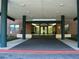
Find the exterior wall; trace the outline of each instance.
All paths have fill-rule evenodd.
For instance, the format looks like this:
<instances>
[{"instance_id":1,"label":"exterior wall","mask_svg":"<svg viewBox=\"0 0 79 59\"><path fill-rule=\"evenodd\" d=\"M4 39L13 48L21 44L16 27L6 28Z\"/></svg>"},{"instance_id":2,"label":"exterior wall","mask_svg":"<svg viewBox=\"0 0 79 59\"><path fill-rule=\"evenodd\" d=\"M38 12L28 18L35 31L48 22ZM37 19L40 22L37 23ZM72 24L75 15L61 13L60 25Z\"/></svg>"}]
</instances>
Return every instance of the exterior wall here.
<instances>
[{"instance_id":1,"label":"exterior wall","mask_svg":"<svg viewBox=\"0 0 79 59\"><path fill-rule=\"evenodd\" d=\"M75 21L71 20L70 23L70 32L72 35L76 35L77 33L77 21Z\"/></svg>"},{"instance_id":2,"label":"exterior wall","mask_svg":"<svg viewBox=\"0 0 79 59\"><path fill-rule=\"evenodd\" d=\"M56 26L56 34L61 34L61 24L57 23Z\"/></svg>"},{"instance_id":3,"label":"exterior wall","mask_svg":"<svg viewBox=\"0 0 79 59\"><path fill-rule=\"evenodd\" d=\"M70 21L72 20L70 19L66 19L65 21L65 25L69 24L69 29L68 34L72 34L71 33L70 31L71 31L70 27L71 27Z\"/></svg>"},{"instance_id":4,"label":"exterior wall","mask_svg":"<svg viewBox=\"0 0 79 59\"><path fill-rule=\"evenodd\" d=\"M8 35L13 35L14 36L21 33L22 31L22 20L17 20L13 21L9 20L7 22L7 28L8 30L7 31ZM20 26L19 31L15 32L11 34L10 33L10 24L16 24ZM32 27L30 23L26 23L26 32L27 34L31 34L31 29Z\"/></svg>"},{"instance_id":5,"label":"exterior wall","mask_svg":"<svg viewBox=\"0 0 79 59\"><path fill-rule=\"evenodd\" d=\"M7 35L11 36L9 35L16 36L18 33L19 35L22 31L22 20L21 19L17 19L14 21L13 21L9 19L7 19ZM10 31L10 26L11 24L15 24L20 26L18 31L14 32L11 34ZM26 32L27 34L31 34L31 27L32 27L30 23L26 23ZM1 31L1 16L0 18L0 33Z\"/></svg>"},{"instance_id":6,"label":"exterior wall","mask_svg":"<svg viewBox=\"0 0 79 59\"><path fill-rule=\"evenodd\" d=\"M27 34L31 34L32 30L31 32L32 27L31 23L26 23L26 32Z\"/></svg>"},{"instance_id":7,"label":"exterior wall","mask_svg":"<svg viewBox=\"0 0 79 59\"><path fill-rule=\"evenodd\" d=\"M13 21L9 19L7 19L7 35L17 36L15 35L18 34L21 32L22 26L22 20L17 20ZM20 26L19 31L13 32L11 35L10 32L10 25L12 24L16 24ZM0 34L1 32L1 16L0 18Z\"/></svg>"},{"instance_id":8,"label":"exterior wall","mask_svg":"<svg viewBox=\"0 0 79 59\"><path fill-rule=\"evenodd\" d=\"M16 36L16 35L21 33L22 29L22 20L18 19L14 21L12 21L8 19L7 22L7 34L10 35ZM77 21L74 21L71 19L68 20L67 18L65 21L65 24L69 24L69 34L76 35L77 33ZM10 24L16 24L20 26L19 31L15 32L11 34L10 33ZM26 23L26 32L27 34L31 34L31 31L32 27L31 23ZM0 29L1 27L1 18L0 20ZM58 25L60 26L59 23ZM58 31L57 33L59 33ZM0 32L1 32L1 31L0 30Z\"/></svg>"},{"instance_id":9,"label":"exterior wall","mask_svg":"<svg viewBox=\"0 0 79 59\"><path fill-rule=\"evenodd\" d=\"M68 34L76 35L77 33L77 21L73 21L73 19L65 19L65 25L68 24L69 24L69 29ZM59 31L59 26L62 26L59 24L55 25L57 26L56 29L57 34L58 34L62 33L60 32L61 28Z\"/></svg>"},{"instance_id":10,"label":"exterior wall","mask_svg":"<svg viewBox=\"0 0 79 59\"><path fill-rule=\"evenodd\" d=\"M73 21L73 19L69 19L65 21L65 24L69 24L69 34L76 35L77 33L77 21Z\"/></svg>"},{"instance_id":11,"label":"exterior wall","mask_svg":"<svg viewBox=\"0 0 79 59\"><path fill-rule=\"evenodd\" d=\"M14 20L16 21L7 20L7 34L10 35L16 36L16 35L21 33L22 29L22 20ZM10 25L12 24L16 24L20 26L18 31L14 32L11 34L10 31Z\"/></svg>"}]
</instances>

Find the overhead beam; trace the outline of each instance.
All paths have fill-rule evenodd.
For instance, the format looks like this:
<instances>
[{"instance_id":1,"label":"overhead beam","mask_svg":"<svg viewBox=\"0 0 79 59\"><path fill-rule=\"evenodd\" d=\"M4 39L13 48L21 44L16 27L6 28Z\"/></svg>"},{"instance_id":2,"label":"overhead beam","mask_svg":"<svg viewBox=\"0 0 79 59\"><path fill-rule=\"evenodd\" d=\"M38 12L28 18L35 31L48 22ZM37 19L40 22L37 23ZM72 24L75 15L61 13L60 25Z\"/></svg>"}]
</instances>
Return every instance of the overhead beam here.
<instances>
[{"instance_id":1,"label":"overhead beam","mask_svg":"<svg viewBox=\"0 0 79 59\"><path fill-rule=\"evenodd\" d=\"M7 18L13 21L15 21L15 19L13 17L7 16ZM1 17L1 13L0 11L0 15Z\"/></svg>"},{"instance_id":2,"label":"overhead beam","mask_svg":"<svg viewBox=\"0 0 79 59\"><path fill-rule=\"evenodd\" d=\"M77 17L76 17L72 20L75 21L77 20Z\"/></svg>"},{"instance_id":3,"label":"overhead beam","mask_svg":"<svg viewBox=\"0 0 79 59\"><path fill-rule=\"evenodd\" d=\"M61 23L61 21L26 21L26 23L41 23L39 24L44 23Z\"/></svg>"}]
</instances>

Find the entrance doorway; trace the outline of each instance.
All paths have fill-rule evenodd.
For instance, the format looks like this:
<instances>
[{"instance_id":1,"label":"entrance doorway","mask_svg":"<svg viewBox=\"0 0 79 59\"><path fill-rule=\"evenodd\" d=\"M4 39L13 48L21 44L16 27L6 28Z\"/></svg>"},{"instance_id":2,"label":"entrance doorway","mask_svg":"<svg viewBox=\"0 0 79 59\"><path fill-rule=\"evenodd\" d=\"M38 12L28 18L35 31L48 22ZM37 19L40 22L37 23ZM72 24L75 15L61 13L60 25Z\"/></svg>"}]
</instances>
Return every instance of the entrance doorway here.
<instances>
[{"instance_id":1,"label":"entrance doorway","mask_svg":"<svg viewBox=\"0 0 79 59\"><path fill-rule=\"evenodd\" d=\"M47 34L48 31L46 26L41 26L41 33L39 34L43 35L47 35L48 33Z\"/></svg>"},{"instance_id":2,"label":"entrance doorway","mask_svg":"<svg viewBox=\"0 0 79 59\"><path fill-rule=\"evenodd\" d=\"M41 23L43 24L38 24L32 23L32 34L41 35L52 35L56 34L56 23L52 24L45 24Z\"/></svg>"}]
</instances>

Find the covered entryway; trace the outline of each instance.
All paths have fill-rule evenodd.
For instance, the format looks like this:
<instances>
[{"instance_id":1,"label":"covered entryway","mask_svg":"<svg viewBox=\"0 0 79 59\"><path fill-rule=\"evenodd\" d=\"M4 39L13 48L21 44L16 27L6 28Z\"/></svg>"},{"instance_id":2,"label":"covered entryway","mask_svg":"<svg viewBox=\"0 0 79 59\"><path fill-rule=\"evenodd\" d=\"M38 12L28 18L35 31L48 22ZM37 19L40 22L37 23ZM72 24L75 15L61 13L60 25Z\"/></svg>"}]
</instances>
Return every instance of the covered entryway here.
<instances>
[{"instance_id":1,"label":"covered entryway","mask_svg":"<svg viewBox=\"0 0 79 59\"><path fill-rule=\"evenodd\" d=\"M70 32L65 31L65 27L68 27L68 26L65 26L65 24L67 25L67 24L71 24L69 22L72 22L70 21L73 18L77 16L79 16L79 14L78 15L76 15L76 10L75 9L78 9L78 3L79 3L79 1L78 0L75 1L74 0L72 1L70 0L70 2L72 2L72 4L66 5L64 4L66 2L66 4L67 4L67 2L69 2L69 1L63 1L62 5L61 3L56 4L58 1L51 1L51 0L50 1L46 1L44 0L44 1L29 1L29 2L32 2L30 6L26 6L26 4L22 5L25 6L25 10L24 7L23 8L19 7L20 5L18 6L16 4L19 4L22 3L21 1L20 2L19 1L15 1L13 0L13 7L11 5L8 6L8 2L10 5L11 1L8 1L8 0L5 1L5 0L1 0L2 3L1 3L1 36L0 36L0 47L7 47L7 36L8 34L7 34L7 14L8 14L15 17L15 19L22 20L22 22L21 23L19 22L19 24L16 25L21 25L21 26L13 26L13 31L20 31L18 33L16 32L16 36L17 34L21 34L22 36L21 35L22 39L26 39L26 35L28 34L26 33L26 28L27 26L26 26L27 24L26 23L27 23L27 20L31 22L31 21L37 22L34 19L41 19L39 21L42 21L42 19L44 19L44 21L47 21L47 19L53 19L54 21L56 22L56 21L61 21L61 33L59 33L61 35L61 40L64 40L65 39L65 33L69 33L69 34L72 34ZM48 34L49 31L48 31L46 26L41 26L41 28L44 31L38 32L44 35L44 34ZM76 44L78 43L79 46L79 40L78 40L78 37L79 37L79 31L77 30L77 33L76 33L77 34L77 43ZM56 13L56 10L58 10L59 8L58 9L56 5L59 5L60 7L63 7L63 9L62 8L60 8L61 9L61 11L59 10L59 11L57 11L57 13ZM22 11L23 10L23 12L21 12L21 13L18 11L18 13L16 13L17 12L17 9ZM31 13L28 16L27 13L29 13L30 10ZM9 34L14 34L13 33L9 31ZM16 10L13 12L11 10L14 10L15 8ZM77 26L78 28L75 29L79 29L79 26ZM40 39L41 41L40 36L40 35L38 40ZM28 7L29 11L27 9L26 7ZM68 10L68 8L73 8ZM32 37L31 39L36 39ZM54 39L56 40L56 38L53 37L54 39L53 39L54 40ZM27 2L25 0L23 2ZM77 10L77 13L79 12L78 10ZM16 14L18 14L17 16L15 16ZM76 6L77 5L77 8L75 8ZM72 13L72 12L75 12L75 13ZM23 16L23 19L21 18ZM50 20L50 22L53 22ZM78 24L79 24L79 21L78 21ZM75 3L78 2L77 4ZM66 21L67 23L64 22ZM35 2L37 2L36 4ZM75 5L74 7L73 5ZM34 9L33 7L35 7ZM10 8L10 10L8 10ZM9 11L9 13L7 11ZM59 11L61 12L59 13ZM10 12L12 13L10 14ZM14 15L12 15L14 13ZM59 14L57 14L58 12ZM55 18L56 20L54 20ZM48 21L47 23L49 23ZM13 25L15 25L14 23ZM15 27L17 28L15 29ZM60 29L60 27L58 27ZM68 30L67 28L66 30ZM48 35L46 37L48 37ZM51 38L50 40L52 40ZM25 11L28 11L28 12ZM13 21L16 22L16 21ZM42 38L45 39L45 38ZM49 39L49 38L46 38ZM18 2L16 3L16 2ZM40 3L38 4L38 3ZM36 6L38 6L36 7ZM52 7L52 6L54 6ZM13 8L13 7L15 7ZM56 7L54 8L54 7ZM72 10L72 12L71 11ZM38 11L36 12L36 11ZM69 22L68 21L69 20ZM27 32L29 32L27 31ZM51 33L53 33L51 32ZM33 4L32 3L33 3ZM54 3L55 3L55 4ZM10 6L11 6L11 7ZM15 6L16 6L16 7ZM9 7L9 8L8 7ZM16 11L16 12L15 11ZM20 13L20 14L19 14ZM32 18L33 17L33 18ZM79 18L78 18L79 19ZM69 20L70 19L70 20ZM43 36L44 37L44 36ZM29 41L29 40L28 41Z\"/></svg>"},{"instance_id":2,"label":"covered entryway","mask_svg":"<svg viewBox=\"0 0 79 59\"><path fill-rule=\"evenodd\" d=\"M26 37L25 41L27 38L28 40L10 49L15 50L13 49L18 50L16 49L23 50L74 50L74 49L65 44L58 39L56 37L57 34L61 34L61 21L54 21L50 20L52 21L26 21L26 23L27 25L30 24L30 26L26 26L26 32L27 34L26 35L30 34L32 37L29 39Z\"/></svg>"}]
</instances>

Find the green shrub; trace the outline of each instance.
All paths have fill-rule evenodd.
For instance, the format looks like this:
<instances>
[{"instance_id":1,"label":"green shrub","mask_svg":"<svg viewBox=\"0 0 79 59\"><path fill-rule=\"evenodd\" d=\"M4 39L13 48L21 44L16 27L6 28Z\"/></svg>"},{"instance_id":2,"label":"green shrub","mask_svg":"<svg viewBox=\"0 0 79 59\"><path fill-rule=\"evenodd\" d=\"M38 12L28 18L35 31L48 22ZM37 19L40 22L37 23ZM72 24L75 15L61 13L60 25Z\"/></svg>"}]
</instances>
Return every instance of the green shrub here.
<instances>
[{"instance_id":1,"label":"green shrub","mask_svg":"<svg viewBox=\"0 0 79 59\"><path fill-rule=\"evenodd\" d=\"M17 40L16 39L18 38L14 36L7 36L7 41Z\"/></svg>"}]
</instances>

